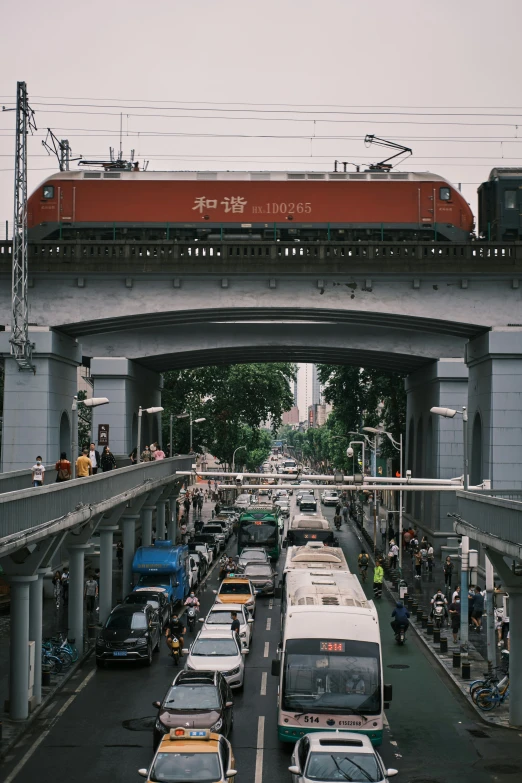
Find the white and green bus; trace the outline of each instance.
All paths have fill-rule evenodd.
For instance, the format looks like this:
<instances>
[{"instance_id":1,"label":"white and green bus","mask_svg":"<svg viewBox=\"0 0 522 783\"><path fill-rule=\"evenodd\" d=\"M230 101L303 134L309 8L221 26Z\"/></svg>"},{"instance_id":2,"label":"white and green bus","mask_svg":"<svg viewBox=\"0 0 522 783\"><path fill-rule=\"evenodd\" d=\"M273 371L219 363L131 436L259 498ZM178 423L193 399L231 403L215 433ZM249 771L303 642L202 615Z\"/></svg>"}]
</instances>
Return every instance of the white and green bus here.
<instances>
[{"instance_id":1,"label":"white and green bus","mask_svg":"<svg viewBox=\"0 0 522 783\"><path fill-rule=\"evenodd\" d=\"M385 702L391 701L391 686L383 684L383 678L379 622L373 602L367 599L356 576L345 572L315 573L311 571L287 572L282 607L284 613L279 658L272 662L272 673L280 678L278 696L278 737L283 742L295 742L307 732L329 730L348 731L366 734L376 746L382 743Z\"/></svg>"}]
</instances>

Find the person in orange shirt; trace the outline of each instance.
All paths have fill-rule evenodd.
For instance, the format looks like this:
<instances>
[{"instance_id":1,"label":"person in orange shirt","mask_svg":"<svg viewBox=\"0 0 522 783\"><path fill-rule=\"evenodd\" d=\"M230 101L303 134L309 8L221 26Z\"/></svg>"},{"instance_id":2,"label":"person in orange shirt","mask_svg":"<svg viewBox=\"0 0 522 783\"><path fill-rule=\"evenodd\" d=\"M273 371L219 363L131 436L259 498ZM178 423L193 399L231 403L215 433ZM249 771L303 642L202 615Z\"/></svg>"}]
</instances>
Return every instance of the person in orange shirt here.
<instances>
[{"instance_id":1,"label":"person in orange shirt","mask_svg":"<svg viewBox=\"0 0 522 783\"><path fill-rule=\"evenodd\" d=\"M88 455L88 450L84 448L82 456L78 457L76 464L76 473L77 477L86 477L92 474L92 464L90 459Z\"/></svg>"}]
</instances>

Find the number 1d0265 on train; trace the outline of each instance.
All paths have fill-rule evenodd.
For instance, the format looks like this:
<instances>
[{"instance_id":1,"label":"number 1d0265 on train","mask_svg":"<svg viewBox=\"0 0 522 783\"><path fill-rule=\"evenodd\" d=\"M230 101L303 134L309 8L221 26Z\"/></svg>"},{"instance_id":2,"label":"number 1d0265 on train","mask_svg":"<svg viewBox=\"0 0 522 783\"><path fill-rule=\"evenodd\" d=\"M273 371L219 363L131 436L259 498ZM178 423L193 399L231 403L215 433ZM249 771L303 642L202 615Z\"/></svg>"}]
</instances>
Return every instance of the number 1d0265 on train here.
<instances>
[{"instance_id":1,"label":"number 1d0265 on train","mask_svg":"<svg viewBox=\"0 0 522 783\"><path fill-rule=\"evenodd\" d=\"M109 171L60 172L46 179L31 196L28 203L29 239L34 240L61 238L68 239L108 240L112 239L200 241L211 240L301 241L414 240L467 241L471 236L474 224L471 209L459 191L443 178L434 174L391 171L343 172L163 172Z\"/></svg>"}]
</instances>

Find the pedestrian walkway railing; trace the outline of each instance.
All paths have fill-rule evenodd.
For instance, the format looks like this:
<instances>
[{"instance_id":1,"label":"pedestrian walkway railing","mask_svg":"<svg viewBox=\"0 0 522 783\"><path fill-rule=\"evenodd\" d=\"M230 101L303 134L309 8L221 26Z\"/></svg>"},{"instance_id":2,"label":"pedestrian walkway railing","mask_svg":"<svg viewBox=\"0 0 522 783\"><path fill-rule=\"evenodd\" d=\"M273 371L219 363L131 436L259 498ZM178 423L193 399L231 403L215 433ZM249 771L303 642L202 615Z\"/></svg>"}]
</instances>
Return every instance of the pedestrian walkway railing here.
<instances>
[{"instance_id":1,"label":"pedestrian walkway railing","mask_svg":"<svg viewBox=\"0 0 522 783\"><path fill-rule=\"evenodd\" d=\"M468 491L460 490L456 491L458 516L484 533L500 538L504 541L519 542L522 523L522 490L511 490L478 490Z\"/></svg>"},{"instance_id":2,"label":"pedestrian walkway railing","mask_svg":"<svg viewBox=\"0 0 522 783\"><path fill-rule=\"evenodd\" d=\"M24 469L20 470L0 473L0 495L9 492L26 489L31 487L32 479L32 469ZM57 473L55 469L55 464L45 466L45 480L46 484L55 483Z\"/></svg>"},{"instance_id":3,"label":"pedestrian walkway railing","mask_svg":"<svg viewBox=\"0 0 522 783\"><path fill-rule=\"evenodd\" d=\"M178 456L158 461L140 464L88 477L0 494L0 556L53 533L70 528L118 505L165 485L183 480L175 472L190 469L193 459L189 456Z\"/></svg>"}]
</instances>

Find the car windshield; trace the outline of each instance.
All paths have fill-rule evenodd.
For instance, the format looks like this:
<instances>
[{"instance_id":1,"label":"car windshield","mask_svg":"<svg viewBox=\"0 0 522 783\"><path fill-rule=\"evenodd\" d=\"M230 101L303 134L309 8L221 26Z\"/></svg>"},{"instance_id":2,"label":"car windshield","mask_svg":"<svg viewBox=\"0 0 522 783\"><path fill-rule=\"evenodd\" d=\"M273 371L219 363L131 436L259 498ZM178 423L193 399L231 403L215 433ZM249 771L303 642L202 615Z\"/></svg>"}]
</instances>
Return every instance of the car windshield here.
<instances>
[{"instance_id":1,"label":"car windshield","mask_svg":"<svg viewBox=\"0 0 522 783\"><path fill-rule=\"evenodd\" d=\"M250 562L260 560L258 561L266 562L267 558L264 551L252 550L243 550L243 551L240 557L240 562Z\"/></svg>"},{"instance_id":2,"label":"car windshield","mask_svg":"<svg viewBox=\"0 0 522 783\"><path fill-rule=\"evenodd\" d=\"M228 595L250 595L251 593L250 587L249 583L241 582L227 582L222 584L218 593Z\"/></svg>"},{"instance_id":3,"label":"car windshield","mask_svg":"<svg viewBox=\"0 0 522 783\"><path fill-rule=\"evenodd\" d=\"M107 621L106 628L112 630L141 630L147 628L147 619L144 613L136 613L132 614L128 613L118 612L109 617Z\"/></svg>"},{"instance_id":4,"label":"car windshield","mask_svg":"<svg viewBox=\"0 0 522 783\"><path fill-rule=\"evenodd\" d=\"M207 617L205 622L210 625L227 625L230 627L232 621L230 609L222 611L211 611ZM238 618L240 623L244 623L244 619L242 614L238 612Z\"/></svg>"},{"instance_id":5,"label":"car windshield","mask_svg":"<svg viewBox=\"0 0 522 783\"><path fill-rule=\"evenodd\" d=\"M315 781L351 781L371 783L383 780L375 755L371 753L356 753L350 750L337 750L333 752L311 752L306 773L306 778Z\"/></svg>"},{"instance_id":6,"label":"car windshield","mask_svg":"<svg viewBox=\"0 0 522 783\"><path fill-rule=\"evenodd\" d=\"M146 586L156 587L164 585L169 585L169 579L168 575L164 574L155 574L142 574L139 579L138 585L141 587L148 587Z\"/></svg>"},{"instance_id":7,"label":"car windshield","mask_svg":"<svg viewBox=\"0 0 522 783\"><path fill-rule=\"evenodd\" d=\"M191 655L196 656L210 657L227 656L238 656L238 649L236 643L232 638L224 639L203 638L196 641L191 651Z\"/></svg>"},{"instance_id":8,"label":"car windshield","mask_svg":"<svg viewBox=\"0 0 522 783\"><path fill-rule=\"evenodd\" d=\"M204 533L209 534L214 534L221 535L222 533L222 529L221 525L206 525L204 529Z\"/></svg>"},{"instance_id":9,"label":"car windshield","mask_svg":"<svg viewBox=\"0 0 522 783\"><path fill-rule=\"evenodd\" d=\"M297 712L306 711L321 713L354 714L350 710L367 714L376 714L380 712L381 702L379 647L376 643L337 639L324 640L314 639L294 639L287 641L283 687L283 709Z\"/></svg>"},{"instance_id":10,"label":"car windshield","mask_svg":"<svg viewBox=\"0 0 522 783\"><path fill-rule=\"evenodd\" d=\"M220 710L220 704L217 689L214 685L192 684L186 684L173 686L168 693L162 707L171 710L185 711L198 710Z\"/></svg>"},{"instance_id":11,"label":"car windshield","mask_svg":"<svg viewBox=\"0 0 522 783\"><path fill-rule=\"evenodd\" d=\"M141 592L136 592L129 595L124 599L124 603L129 604L134 604L141 605L150 604L154 606L154 608L158 608L160 599L157 594L152 593L145 591Z\"/></svg>"},{"instance_id":12,"label":"car windshield","mask_svg":"<svg viewBox=\"0 0 522 783\"><path fill-rule=\"evenodd\" d=\"M245 567L244 572L245 576L261 576L272 577L272 570L269 564L260 563L258 564L249 564Z\"/></svg>"},{"instance_id":13,"label":"car windshield","mask_svg":"<svg viewBox=\"0 0 522 783\"><path fill-rule=\"evenodd\" d=\"M160 783L185 783L189 781L193 783L213 783L222 779L222 775L219 757L217 753L180 753L172 752L164 753L158 752L150 773L150 780Z\"/></svg>"}]
</instances>

